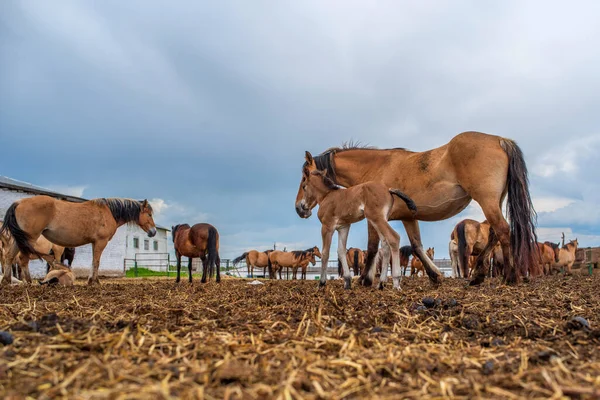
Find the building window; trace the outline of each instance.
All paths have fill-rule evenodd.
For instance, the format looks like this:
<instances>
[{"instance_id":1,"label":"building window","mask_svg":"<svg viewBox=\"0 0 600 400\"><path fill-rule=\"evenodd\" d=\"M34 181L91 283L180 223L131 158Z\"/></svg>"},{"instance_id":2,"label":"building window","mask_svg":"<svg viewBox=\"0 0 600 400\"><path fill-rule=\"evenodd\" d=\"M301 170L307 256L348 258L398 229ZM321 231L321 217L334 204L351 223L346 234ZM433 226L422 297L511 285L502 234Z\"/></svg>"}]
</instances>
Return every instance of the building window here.
<instances>
[{"instance_id":1,"label":"building window","mask_svg":"<svg viewBox=\"0 0 600 400\"><path fill-rule=\"evenodd\" d=\"M139 238L135 237L133 239L133 248L138 249L139 249Z\"/></svg>"},{"instance_id":2,"label":"building window","mask_svg":"<svg viewBox=\"0 0 600 400\"><path fill-rule=\"evenodd\" d=\"M149 250L149 240L144 240L144 250Z\"/></svg>"},{"instance_id":3,"label":"building window","mask_svg":"<svg viewBox=\"0 0 600 400\"><path fill-rule=\"evenodd\" d=\"M158 245L158 241L155 240L153 243L153 247L154 251L158 251L159 247Z\"/></svg>"}]
</instances>

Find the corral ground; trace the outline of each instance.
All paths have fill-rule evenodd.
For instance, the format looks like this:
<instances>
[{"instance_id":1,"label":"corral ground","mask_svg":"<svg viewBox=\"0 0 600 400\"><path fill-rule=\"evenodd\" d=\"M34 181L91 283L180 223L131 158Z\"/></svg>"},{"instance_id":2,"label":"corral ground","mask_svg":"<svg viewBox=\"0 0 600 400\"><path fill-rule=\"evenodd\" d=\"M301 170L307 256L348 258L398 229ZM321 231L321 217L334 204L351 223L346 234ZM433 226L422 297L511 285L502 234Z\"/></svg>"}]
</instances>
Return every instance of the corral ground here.
<instances>
[{"instance_id":1,"label":"corral ground","mask_svg":"<svg viewBox=\"0 0 600 400\"><path fill-rule=\"evenodd\" d=\"M220 284L176 284L171 280L104 280L101 287L9 287L0 289L0 329L13 333L14 344L0 347L0 392L6 396L112 398L168 398L172 397L197 398L422 398L443 396L497 398L567 396L589 398L600 397L600 276L548 277L510 288L490 279L480 288L464 288L464 282L448 278L436 289L424 278L404 278L402 292L380 291L355 285L352 291L343 291L341 281L329 282L326 290L318 290L316 281L264 281L265 285L249 285L247 280L226 279Z\"/></svg>"}]
</instances>

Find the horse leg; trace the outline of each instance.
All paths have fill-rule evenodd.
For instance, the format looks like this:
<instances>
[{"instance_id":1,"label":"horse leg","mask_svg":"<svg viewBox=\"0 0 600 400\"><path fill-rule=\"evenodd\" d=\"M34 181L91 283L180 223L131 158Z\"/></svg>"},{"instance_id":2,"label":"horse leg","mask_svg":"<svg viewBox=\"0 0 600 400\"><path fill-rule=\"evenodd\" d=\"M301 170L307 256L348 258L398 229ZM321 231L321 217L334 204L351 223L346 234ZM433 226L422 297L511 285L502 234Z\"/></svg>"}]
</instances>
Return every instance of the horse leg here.
<instances>
[{"instance_id":1,"label":"horse leg","mask_svg":"<svg viewBox=\"0 0 600 400\"><path fill-rule=\"evenodd\" d=\"M12 282L12 267L19 252L18 248L14 240L10 239L4 235L0 235L0 240L2 240L2 260L3 276L1 284L6 285L10 285Z\"/></svg>"},{"instance_id":2,"label":"horse leg","mask_svg":"<svg viewBox=\"0 0 600 400\"><path fill-rule=\"evenodd\" d=\"M390 247L387 241L384 238L381 242L381 269L378 288L382 291L387 280L387 272L389 267L390 253Z\"/></svg>"},{"instance_id":3,"label":"horse leg","mask_svg":"<svg viewBox=\"0 0 600 400\"><path fill-rule=\"evenodd\" d=\"M192 257L188 257L188 279L189 283L192 283L192 263L193 259Z\"/></svg>"},{"instance_id":4,"label":"horse leg","mask_svg":"<svg viewBox=\"0 0 600 400\"><path fill-rule=\"evenodd\" d=\"M489 270L489 266L490 254L493 250L496 245L497 241L497 237L494 229L491 226L489 232L488 242L481 253L477 257L475 262L475 266L473 270L472 279L468 284L472 286L481 284L484 280L487 274L486 272Z\"/></svg>"},{"instance_id":5,"label":"horse leg","mask_svg":"<svg viewBox=\"0 0 600 400\"><path fill-rule=\"evenodd\" d=\"M203 255L205 256L201 258L202 266L202 272L201 283L206 283L207 279L208 265L208 259L206 255Z\"/></svg>"},{"instance_id":6,"label":"horse leg","mask_svg":"<svg viewBox=\"0 0 600 400\"><path fill-rule=\"evenodd\" d=\"M220 266L221 262L220 260L220 256L217 254L215 261L216 265L216 283L218 283L221 281L220 270Z\"/></svg>"},{"instance_id":7,"label":"horse leg","mask_svg":"<svg viewBox=\"0 0 600 400\"><path fill-rule=\"evenodd\" d=\"M179 283L180 281L181 260L181 254L177 252L176 254L177 266L176 283Z\"/></svg>"},{"instance_id":8,"label":"horse leg","mask_svg":"<svg viewBox=\"0 0 600 400\"><path fill-rule=\"evenodd\" d=\"M321 268L321 274L320 279L319 286L322 287L326 285L327 278L326 276L327 272L327 268L331 243L332 238L334 231L328 227L322 224L322 231L321 229L322 239L322 256L321 261L322 265Z\"/></svg>"},{"instance_id":9,"label":"horse leg","mask_svg":"<svg viewBox=\"0 0 600 400\"><path fill-rule=\"evenodd\" d=\"M441 283L443 275L434 263L428 257L423 249L418 221L402 221L414 252L423 265L431 282L437 284Z\"/></svg>"},{"instance_id":10,"label":"horse leg","mask_svg":"<svg viewBox=\"0 0 600 400\"><path fill-rule=\"evenodd\" d=\"M360 279L361 284L364 286L372 286L375 277L376 267L373 266L378 250L380 238L378 233L374 226L368 221L368 238L367 257L365 261L365 267Z\"/></svg>"},{"instance_id":11,"label":"horse leg","mask_svg":"<svg viewBox=\"0 0 600 400\"><path fill-rule=\"evenodd\" d=\"M346 247L350 226L346 225L337 229L338 235L338 247L337 254L338 252L338 257L341 261L343 270L345 284L344 287L345 290L351 290L351 274L347 259L347 252Z\"/></svg>"},{"instance_id":12,"label":"horse leg","mask_svg":"<svg viewBox=\"0 0 600 400\"><path fill-rule=\"evenodd\" d=\"M32 281L29 269L29 257L25 256L21 253L17 256L17 263L20 270L21 276L21 280L25 281L31 285Z\"/></svg>"},{"instance_id":13,"label":"horse leg","mask_svg":"<svg viewBox=\"0 0 600 400\"><path fill-rule=\"evenodd\" d=\"M103 240L92 243L93 260L92 272L88 279L88 284L91 285L96 284L100 284L98 276L98 272L100 264L101 255L106 246L108 242L107 240Z\"/></svg>"}]
</instances>

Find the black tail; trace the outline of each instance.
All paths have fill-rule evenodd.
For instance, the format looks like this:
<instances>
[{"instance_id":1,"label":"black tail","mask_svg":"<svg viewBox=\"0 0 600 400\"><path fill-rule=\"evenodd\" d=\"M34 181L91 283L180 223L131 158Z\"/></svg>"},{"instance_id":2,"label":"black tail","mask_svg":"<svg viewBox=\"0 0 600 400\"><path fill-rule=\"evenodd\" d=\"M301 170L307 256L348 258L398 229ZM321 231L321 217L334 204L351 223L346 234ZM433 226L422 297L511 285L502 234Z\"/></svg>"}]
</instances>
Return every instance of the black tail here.
<instances>
[{"instance_id":1,"label":"black tail","mask_svg":"<svg viewBox=\"0 0 600 400\"><path fill-rule=\"evenodd\" d=\"M408 245L406 246L402 246L400 249L400 256L407 259L410 257L413 251L412 248L412 246Z\"/></svg>"},{"instance_id":2,"label":"black tail","mask_svg":"<svg viewBox=\"0 0 600 400\"><path fill-rule=\"evenodd\" d=\"M217 264L217 260L220 258L219 256L217 247L218 235L217 229L211 226L209 229L208 234L207 246L208 254L207 263L208 261L208 274L209 278L212 277L215 271L215 267L220 270L220 265ZM219 275L219 272L216 273Z\"/></svg>"},{"instance_id":3,"label":"black tail","mask_svg":"<svg viewBox=\"0 0 600 400\"><path fill-rule=\"evenodd\" d=\"M275 277L273 274L272 268L272 264L270 258L270 252L272 252L272 250L268 250L264 253L267 254L268 270L270 279L275 279Z\"/></svg>"},{"instance_id":4,"label":"black tail","mask_svg":"<svg viewBox=\"0 0 600 400\"><path fill-rule=\"evenodd\" d=\"M232 260L234 266L235 266L244 259L245 259L248 253L247 251L240 256Z\"/></svg>"},{"instance_id":5,"label":"black tail","mask_svg":"<svg viewBox=\"0 0 600 400\"><path fill-rule=\"evenodd\" d=\"M460 273L464 275L464 279L468 277L468 265L469 260L466 254L466 249L467 245L465 231L465 223L466 222L462 221L457 224L456 228L457 232L458 257L458 268Z\"/></svg>"},{"instance_id":6,"label":"black tail","mask_svg":"<svg viewBox=\"0 0 600 400\"><path fill-rule=\"evenodd\" d=\"M359 251L361 250L355 250L354 253L354 263L353 267L354 273L355 276L359 274L360 273L359 268Z\"/></svg>"},{"instance_id":7,"label":"black tail","mask_svg":"<svg viewBox=\"0 0 600 400\"><path fill-rule=\"evenodd\" d=\"M15 212L19 202L14 202L8 209L5 215L3 224L0 230L0 234L6 234L7 230L13 238L20 252L25 256L35 255L41 259L42 255L36 251L30 243L30 238L29 234L22 230L19 226L16 217Z\"/></svg>"},{"instance_id":8,"label":"black tail","mask_svg":"<svg viewBox=\"0 0 600 400\"><path fill-rule=\"evenodd\" d=\"M61 263L67 265L67 263L65 263L65 261L69 261L68 262L68 266L71 267L74 259L75 253L75 248L71 248L67 247L68 248L65 248L62 256L61 257Z\"/></svg>"},{"instance_id":9,"label":"black tail","mask_svg":"<svg viewBox=\"0 0 600 400\"><path fill-rule=\"evenodd\" d=\"M417 209L416 205L412 199L408 196L399 190L397 189L389 189L390 193L397 196L405 202L408 207L413 213L413 215L417 213Z\"/></svg>"},{"instance_id":10,"label":"black tail","mask_svg":"<svg viewBox=\"0 0 600 400\"><path fill-rule=\"evenodd\" d=\"M500 142L502 148L507 154L509 161L507 180L508 208L508 217L510 225L510 230L511 250L513 254L517 277L526 275L530 267L536 268L536 247L537 237L535 229L537 218L530 195L528 185L529 185L527 168L524 159L522 151L514 141L503 138Z\"/></svg>"}]
</instances>

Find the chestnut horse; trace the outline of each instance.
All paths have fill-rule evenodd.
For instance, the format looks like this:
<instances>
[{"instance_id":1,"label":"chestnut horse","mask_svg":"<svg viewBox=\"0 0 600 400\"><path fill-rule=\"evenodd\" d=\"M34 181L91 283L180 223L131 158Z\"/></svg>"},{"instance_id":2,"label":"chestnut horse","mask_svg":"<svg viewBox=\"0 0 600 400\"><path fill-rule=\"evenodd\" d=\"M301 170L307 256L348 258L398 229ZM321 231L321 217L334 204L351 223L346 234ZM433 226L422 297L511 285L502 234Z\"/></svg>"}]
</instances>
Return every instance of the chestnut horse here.
<instances>
[{"instance_id":1,"label":"chestnut horse","mask_svg":"<svg viewBox=\"0 0 600 400\"><path fill-rule=\"evenodd\" d=\"M427 274L433 283L441 282L442 274L424 252L421 241L418 221L439 221L452 217L467 207L472 199L478 202L500 241L506 262L505 281L513 284L526 274L528 267L536 261L535 211L529 194L527 168L521 150L515 142L509 139L477 132L465 132L456 136L445 145L425 152L412 152L401 148L384 150L352 147L332 148L313 158L317 169L327 171L327 176L336 184L346 187L350 187L370 181L382 182L387 187L397 188L413 199L419 211L416 216L399 202L390 212L390 220L402 220L414 251L424 264ZM369 225L369 240L366 272L361 277L364 285L371 285L370 270L378 249L379 235L374 227ZM303 172L295 204L298 215L305 218L308 213L307 204L303 203L303 188L307 175ZM478 263L478 269L470 284L475 285L482 283L486 275L483 263ZM501 205L508 196L508 214L510 225L503 216ZM304 163L304 172L310 163ZM490 252L495 243L489 243Z\"/></svg>"},{"instance_id":2,"label":"chestnut horse","mask_svg":"<svg viewBox=\"0 0 600 400\"><path fill-rule=\"evenodd\" d=\"M486 221L480 222L470 219L466 219L459 222L454 229L451 237L454 237L456 242L456 250L458 254L457 260L458 264L458 277L468 278L470 275L470 257L473 255L478 256L482 254L488 243L489 237L490 224Z\"/></svg>"},{"instance_id":3,"label":"chestnut horse","mask_svg":"<svg viewBox=\"0 0 600 400\"><path fill-rule=\"evenodd\" d=\"M305 169L302 188L303 195L301 203L304 210L303 217L308 219L317 203L319 206L318 217L322 225L321 233L323 243L322 272L319 286L324 286L326 282L326 271L332 236L336 230L338 234L338 256L342 263L344 271L345 289L351 289L351 276L346 257L346 243L351 224L367 219L369 226L373 226L380 236L382 243L382 271L378 288L382 289L386 280L391 250L393 285L395 289L400 289L399 236L388 223L388 216L394 205L394 195L403 200L403 206L416 213L416 208L411 199L401 192L395 189L390 189L378 182L369 182L346 189L341 188L333 183L326 175L326 171L317 170L316 165L310 153L306 152L305 156L307 165ZM376 269L372 267L369 278L374 280Z\"/></svg>"},{"instance_id":4,"label":"chestnut horse","mask_svg":"<svg viewBox=\"0 0 600 400\"><path fill-rule=\"evenodd\" d=\"M554 246L558 247L556 244L548 242L543 243L537 242L539 260L540 268L546 275L550 274L551 269L553 264L559 261L558 255L559 256L558 252L555 253Z\"/></svg>"},{"instance_id":5,"label":"chestnut horse","mask_svg":"<svg viewBox=\"0 0 600 400\"><path fill-rule=\"evenodd\" d=\"M413 257L411 261L411 274L409 275L414 276L412 275L418 276L419 272L422 272L423 275L425 275L425 271L424 266L420 259L413 254ZM427 249L426 253L429 258L429 259L433 260L435 251L433 247Z\"/></svg>"},{"instance_id":6,"label":"chestnut horse","mask_svg":"<svg viewBox=\"0 0 600 400\"><path fill-rule=\"evenodd\" d=\"M276 279L277 272L281 280L282 278L281 272L283 268L292 268L293 274L293 279L297 279L297 272L298 268L301 268L301 279L306 279L306 275L308 264L316 265L316 261L315 256L321 258L322 256L317 246L303 251L297 251L285 252L276 250L269 253L269 258L270 268L272 272L271 279Z\"/></svg>"},{"instance_id":7,"label":"chestnut horse","mask_svg":"<svg viewBox=\"0 0 600 400\"><path fill-rule=\"evenodd\" d=\"M22 279L29 283L33 283L29 271L29 262L40 258L35 254L31 254L27 256L20 252L18 252L16 258L16 264L13 264L13 275L18 278ZM63 247L54 244L47 240L44 236L40 236L35 243L34 248L38 253L47 256L48 260L52 261L54 257L62 257L64 251ZM8 243L12 243L12 240L9 231L4 231L3 235L5 236L4 242ZM0 241L0 254L3 254L4 249L4 245L2 245L2 241ZM48 264L47 271L48 273L50 269L50 264Z\"/></svg>"},{"instance_id":8,"label":"chestnut horse","mask_svg":"<svg viewBox=\"0 0 600 400\"><path fill-rule=\"evenodd\" d=\"M220 282L219 234L215 227L206 223L198 223L191 227L187 224L179 224L172 227L172 234L177 262L177 273L176 282L180 283L181 257L184 256L188 258L188 277L189 283L192 283L192 258L201 258L203 269L201 283L205 283L207 279L207 271L210 278L213 275L216 267L216 283Z\"/></svg>"},{"instance_id":9,"label":"chestnut horse","mask_svg":"<svg viewBox=\"0 0 600 400\"><path fill-rule=\"evenodd\" d=\"M0 236L5 248L3 260L4 275L2 283L9 284L12 273L11 267L19 251L26 257L33 255L53 262L54 257L40 253L34 248L38 238L42 235L51 242L64 247L76 247L92 243L93 267L87 284L99 284L98 273L102 252L119 227L129 222L137 223L151 238L157 233L152 215L152 208L147 200L141 201L117 198L101 198L79 203L75 203L56 199L48 196L41 195L19 200L12 204L7 211L0 232ZM6 232L10 232L11 239L7 239Z\"/></svg>"},{"instance_id":10,"label":"chestnut horse","mask_svg":"<svg viewBox=\"0 0 600 400\"><path fill-rule=\"evenodd\" d=\"M274 250L269 250L262 252L255 250L251 250L244 253L240 256L232 260L234 267L243 260L245 260L247 267L249 276L253 278L253 272L254 268L263 268L263 274L266 278L266 271L269 265L269 253ZM269 271L270 276L272 271Z\"/></svg>"},{"instance_id":11,"label":"chestnut horse","mask_svg":"<svg viewBox=\"0 0 600 400\"><path fill-rule=\"evenodd\" d=\"M360 275L365 266L365 252L358 248L350 248L347 252L347 262L353 271L355 276ZM343 269L342 264L340 259L338 257L338 274L341 278L343 275Z\"/></svg>"}]
</instances>

